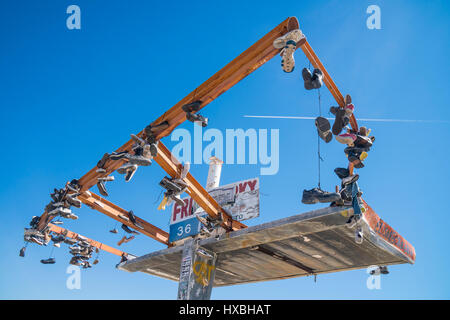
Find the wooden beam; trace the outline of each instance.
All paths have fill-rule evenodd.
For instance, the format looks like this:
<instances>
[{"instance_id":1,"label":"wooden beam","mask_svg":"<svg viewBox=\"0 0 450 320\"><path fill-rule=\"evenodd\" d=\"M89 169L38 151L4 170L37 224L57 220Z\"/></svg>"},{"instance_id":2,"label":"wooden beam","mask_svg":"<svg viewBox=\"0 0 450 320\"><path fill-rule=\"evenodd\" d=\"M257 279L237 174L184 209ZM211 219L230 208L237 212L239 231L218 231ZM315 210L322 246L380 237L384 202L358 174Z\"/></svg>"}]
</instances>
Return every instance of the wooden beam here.
<instances>
[{"instance_id":1,"label":"wooden beam","mask_svg":"<svg viewBox=\"0 0 450 320\"><path fill-rule=\"evenodd\" d=\"M294 17L289 17L245 51L185 97L152 123L156 125L164 121L168 121L168 128L157 134L156 138L160 139L168 135L179 125L186 120L186 115L181 106L197 100L202 101L200 109L204 107L261 66L281 51L273 47L274 40L292 30L299 28L298 20ZM243 224L233 220L189 173L185 180L189 187L188 194L212 217L218 218L222 213L223 226L229 230L234 230L245 228ZM102 174L97 172L97 167L92 168L89 172L79 179L79 183L82 192L88 190L97 183L97 178L107 176L121 166L125 160L115 161L108 160L105 165L106 172ZM123 223L118 216L118 211L112 205L107 205L106 199L99 200L95 197L102 198L96 195L88 196L84 194L79 199L86 204L90 204L96 209ZM176 175L176 165L169 150L160 142L159 147L159 154L154 160L160 164L167 173L172 176ZM149 236L159 241L167 241L160 231L147 231ZM129 141L115 151L131 151L133 140ZM39 226L43 224L46 219L46 213L44 213ZM107 209L95 204L96 200L105 205ZM137 136L144 136L142 130ZM151 225L142 220L143 224ZM132 227L134 226L124 223Z\"/></svg>"},{"instance_id":2,"label":"wooden beam","mask_svg":"<svg viewBox=\"0 0 450 320\"><path fill-rule=\"evenodd\" d=\"M222 218L223 220L222 226L227 230L238 230L248 227L245 225L232 219L226 212L189 172L183 181L189 186L187 192L194 200L207 214L213 218ZM161 141L158 146L158 154L155 160L171 177L177 177L181 171L181 165L178 161L164 145Z\"/></svg>"},{"instance_id":3,"label":"wooden beam","mask_svg":"<svg viewBox=\"0 0 450 320\"><path fill-rule=\"evenodd\" d=\"M131 228L132 228L154 239L163 244L169 245L169 234L166 232L142 219L136 216L136 221L143 227L142 229L134 225L128 218L128 211L120 207L96 194L92 192L84 192L78 197L83 203L92 208L114 219L119 222L124 224Z\"/></svg>"},{"instance_id":4,"label":"wooden beam","mask_svg":"<svg viewBox=\"0 0 450 320\"><path fill-rule=\"evenodd\" d=\"M202 101L201 109L208 104L276 55L280 50L273 47L273 41L277 38L298 27L298 20L294 17L290 17L284 21L233 60L180 101L152 123L156 125L164 121L169 122L169 127L165 130L159 133L156 138L159 139L170 134L176 127L186 120L185 112L180 108L186 104L198 100ZM79 179L79 183L82 187L82 191L88 190L97 183L97 178L108 175L122 165L125 161L107 161L104 167L108 172L102 174L96 173L96 166ZM130 140L115 151L130 151L134 141ZM142 138L143 130L137 135Z\"/></svg>"},{"instance_id":5,"label":"wooden beam","mask_svg":"<svg viewBox=\"0 0 450 320\"><path fill-rule=\"evenodd\" d=\"M82 236L76 233L58 226L53 224L49 224L49 229L53 232L58 234L62 234L69 238L73 239L78 240L79 238L80 237L85 240L91 245L97 248L121 257L122 256L128 256L128 253L119 250L102 243L88 238L84 236Z\"/></svg>"}]
</instances>

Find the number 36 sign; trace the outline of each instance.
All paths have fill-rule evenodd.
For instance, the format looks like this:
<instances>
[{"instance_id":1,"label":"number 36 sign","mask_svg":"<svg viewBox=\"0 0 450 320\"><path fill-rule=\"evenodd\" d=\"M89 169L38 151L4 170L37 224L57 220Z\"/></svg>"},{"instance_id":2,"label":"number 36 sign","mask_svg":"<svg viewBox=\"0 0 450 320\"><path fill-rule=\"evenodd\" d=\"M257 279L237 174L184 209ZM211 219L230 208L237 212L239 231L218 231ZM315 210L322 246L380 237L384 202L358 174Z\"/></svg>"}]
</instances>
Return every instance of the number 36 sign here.
<instances>
[{"instance_id":1,"label":"number 36 sign","mask_svg":"<svg viewBox=\"0 0 450 320\"><path fill-rule=\"evenodd\" d=\"M218 187L209 191L210 195L222 206L227 213L231 215L234 220L240 221L254 218L259 216L259 178L254 178ZM174 203L172 209L170 223L169 242L177 241L186 237L195 235L199 233L201 224L195 216L196 213L203 217L207 214L189 197L183 199L184 206Z\"/></svg>"}]
</instances>

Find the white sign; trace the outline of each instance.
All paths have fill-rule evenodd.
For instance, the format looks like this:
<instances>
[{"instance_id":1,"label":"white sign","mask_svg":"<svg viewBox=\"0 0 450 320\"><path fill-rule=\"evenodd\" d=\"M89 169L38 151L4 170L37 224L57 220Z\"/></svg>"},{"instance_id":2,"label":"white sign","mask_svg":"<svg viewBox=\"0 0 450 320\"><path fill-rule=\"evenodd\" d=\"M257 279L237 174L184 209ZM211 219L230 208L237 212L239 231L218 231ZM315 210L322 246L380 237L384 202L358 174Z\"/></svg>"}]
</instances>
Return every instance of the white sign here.
<instances>
[{"instance_id":1,"label":"white sign","mask_svg":"<svg viewBox=\"0 0 450 320\"><path fill-rule=\"evenodd\" d=\"M218 203L234 220L241 221L257 217L259 216L259 178L254 178L218 187L209 191L210 194ZM170 223L170 242L175 241L199 233L199 224L194 214L198 214L202 216L206 214L203 210L191 197L182 199L185 205L180 205L174 201L172 208Z\"/></svg>"}]
</instances>

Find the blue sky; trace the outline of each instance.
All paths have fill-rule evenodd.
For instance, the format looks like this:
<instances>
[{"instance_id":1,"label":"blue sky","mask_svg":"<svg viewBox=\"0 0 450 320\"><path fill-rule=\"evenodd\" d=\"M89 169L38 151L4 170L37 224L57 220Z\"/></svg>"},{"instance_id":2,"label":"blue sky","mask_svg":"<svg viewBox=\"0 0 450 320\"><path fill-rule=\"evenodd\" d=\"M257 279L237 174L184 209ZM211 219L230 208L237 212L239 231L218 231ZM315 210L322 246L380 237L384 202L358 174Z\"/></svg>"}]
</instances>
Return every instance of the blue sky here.
<instances>
[{"instance_id":1,"label":"blue sky","mask_svg":"<svg viewBox=\"0 0 450 320\"><path fill-rule=\"evenodd\" d=\"M352 94L358 118L437 120L444 122L393 123L362 123L372 128L376 141L360 173L360 183L365 199L383 219L416 247L417 264L393 266L390 274L382 279L382 290L367 290L365 270L320 275L316 284L310 277L213 289L212 299L450 299L448 232L450 219L445 209L448 197L450 120L448 82L449 62L449 3L445 1L230 1L222 2L200 1L76 1L2 1L0 8L0 129L5 155L1 160L0 200L3 218L0 230L0 299L175 299L177 287L175 282L137 273L132 274L116 270L117 257L102 252L100 264L82 273L82 290L67 290L66 284L69 255L65 249L55 249L56 265L41 265L39 260L49 256L51 247L29 246L25 260L17 255L23 243L23 230L33 215L40 215L54 187L62 187L66 180L80 177L95 165L104 152L114 150L186 95L287 17L296 16L309 41L342 92ZM253 119L242 117L248 115L317 116L317 93L304 91L300 75L301 68L309 64L300 50L296 55L297 69L289 75L281 71L279 57L274 58L205 108L203 113L210 118L210 127L222 130L229 128L280 129L280 169L277 175L260 176L261 196L261 216L246 223L254 225L321 207L301 205L301 191L317 184L317 137L313 121ZM158 183L165 173L155 164L148 168L141 168L130 183L125 183L122 176L115 174L117 181L108 184L110 200L168 231L169 212L156 211L160 190ZM120 237L107 232L116 222L84 206L76 211L81 219L65 223L66 228L114 246ZM331 190L339 181L332 171L335 167L347 165L342 146L335 141L323 146L322 187ZM258 176L261 165L229 165L223 167L222 184ZM164 248L158 243L141 235L123 247L125 251L139 255ZM66 25L66 7L75 3L81 7L81 30L67 30ZM371 3L381 7L381 30L368 30L366 9ZM200 182L206 181L207 165L193 165L191 171ZM328 91L322 90L322 108L324 115L334 102ZM192 131L192 125L187 123L180 126ZM163 141L170 147L175 144L167 138Z\"/></svg>"}]
</instances>

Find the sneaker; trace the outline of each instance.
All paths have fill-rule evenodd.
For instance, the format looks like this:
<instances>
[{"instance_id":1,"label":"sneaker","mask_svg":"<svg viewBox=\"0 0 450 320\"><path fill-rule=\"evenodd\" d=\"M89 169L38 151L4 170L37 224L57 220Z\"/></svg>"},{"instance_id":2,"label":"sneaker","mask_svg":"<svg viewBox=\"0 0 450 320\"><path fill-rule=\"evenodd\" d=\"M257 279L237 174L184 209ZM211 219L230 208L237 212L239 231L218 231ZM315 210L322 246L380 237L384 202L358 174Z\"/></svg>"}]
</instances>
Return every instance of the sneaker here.
<instances>
[{"instance_id":1,"label":"sneaker","mask_svg":"<svg viewBox=\"0 0 450 320\"><path fill-rule=\"evenodd\" d=\"M356 135L356 137L354 143L355 146L361 148L368 148L372 147L373 143L372 139L369 137L361 135Z\"/></svg>"},{"instance_id":2,"label":"sneaker","mask_svg":"<svg viewBox=\"0 0 450 320\"><path fill-rule=\"evenodd\" d=\"M56 262L54 258L50 258L41 260L39 261L43 264L55 264L55 262Z\"/></svg>"},{"instance_id":3,"label":"sneaker","mask_svg":"<svg viewBox=\"0 0 450 320\"><path fill-rule=\"evenodd\" d=\"M353 144L357 138L358 137L354 134L348 133L344 133L336 136L336 140L342 144L353 145Z\"/></svg>"},{"instance_id":4,"label":"sneaker","mask_svg":"<svg viewBox=\"0 0 450 320\"><path fill-rule=\"evenodd\" d=\"M69 245L75 245L78 241L74 239L70 238L66 238L64 241L64 243L68 244Z\"/></svg>"},{"instance_id":5,"label":"sneaker","mask_svg":"<svg viewBox=\"0 0 450 320\"><path fill-rule=\"evenodd\" d=\"M389 274L389 272L387 268L387 266L382 266L378 269L380 269L380 273L383 274Z\"/></svg>"},{"instance_id":6,"label":"sneaker","mask_svg":"<svg viewBox=\"0 0 450 320\"><path fill-rule=\"evenodd\" d=\"M81 201L75 196L70 195L66 196L66 199L69 204L77 208L81 208Z\"/></svg>"},{"instance_id":7,"label":"sneaker","mask_svg":"<svg viewBox=\"0 0 450 320\"><path fill-rule=\"evenodd\" d=\"M311 79L311 84L313 89L319 89L323 84L323 74L321 70L319 69L314 69Z\"/></svg>"},{"instance_id":8,"label":"sneaker","mask_svg":"<svg viewBox=\"0 0 450 320\"><path fill-rule=\"evenodd\" d=\"M283 50L282 48L281 55L282 57L281 64L283 71L287 73L291 73L294 69L295 68L295 64L294 53L296 49L296 42L293 40L288 40L285 46Z\"/></svg>"},{"instance_id":9,"label":"sneaker","mask_svg":"<svg viewBox=\"0 0 450 320\"><path fill-rule=\"evenodd\" d=\"M320 138L321 138L327 143L329 143L332 139L332 134L330 130L331 127L329 122L326 118L322 117L317 117L315 121L315 124Z\"/></svg>"},{"instance_id":10,"label":"sneaker","mask_svg":"<svg viewBox=\"0 0 450 320\"><path fill-rule=\"evenodd\" d=\"M349 176L349 170L346 168L338 168L334 169L334 171L339 178L340 179L341 179L345 178Z\"/></svg>"},{"instance_id":11,"label":"sneaker","mask_svg":"<svg viewBox=\"0 0 450 320\"><path fill-rule=\"evenodd\" d=\"M96 172L102 174L107 172L106 169L100 168L98 168L97 170L96 168Z\"/></svg>"},{"instance_id":12,"label":"sneaker","mask_svg":"<svg viewBox=\"0 0 450 320\"><path fill-rule=\"evenodd\" d=\"M307 90L312 90L313 88L312 79L312 75L311 71L307 68L303 68L302 71L302 77L304 81L304 88Z\"/></svg>"},{"instance_id":13,"label":"sneaker","mask_svg":"<svg viewBox=\"0 0 450 320\"><path fill-rule=\"evenodd\" d=\"M135 231L130 229L127 225L123 224L122 224L121 228L126 232L130 234L133 234L138 235L139 233Z\"/></svg>"},{"instance_id":14,"label":"sneaker","mask_svg":"<svg viewBox=\"0 0 450 320\"><path fill-rule=\"evenodd\" d=\"M128 213L128 216L131 222L136 226L142 229L144 229L142 225L137 221L135 216L132 210L131 209Z\"/></svg>"},{"instance_id":15,"label":"sneaker","mask_svg":"<svg viewBox=\"0 0 450 320\"><path fill-rule=\"evenodd\" d=\"M110 154L109 153L105 153L102 158L98 161L97 166L99 168L103 168L105 166L106 162L109 158Z\"/></svg>"},{"instance_id":16,"label":"sneaker","mask_svg":"<svg viewBox=\"0 0 450 320\"><path fill-rule=\"evenodd\" d=\"M105 182L103 181L98 181L97 184L96 184L100 194L106 197L109 195L106 189Z\"/></svg>"},{"instance_id":17,"label":"sneaker","mask_svg":"<svg viewBox=\"0 0 450 320\"><path fill-rule=\"evenodd\" d=\"M352 99L350 95L348 94L347 94L344 99L345 106L346 105L348 105L352 103Z\"/></svg>"},{"instance_id":18,"label":"sneaker","mask_svg":"<svg viewBox=\"0 0 450 320\"><path fill-rule=\"evenodd\" d=\"M298 42L305 37L302 33L300 29L295 29L278 38L274 40L273 45L276 49L281 49L285 47L288 40L293 40L294 42Z\"/></svg>"},{"instance_id":19,"label":"sneaker","mask_svg":"<svg viewBox=\"0 0 450 320\"><path fill-rule=\"evenodd\" d=\"M191 113L196 112L201 109L200 108L202 101L198 100L184 105L182 106L182 110L187 113Z\"/></svg>"},{"instance_id":20,"label":"sneaker","mask_svg":"<svg viewBox=\"0 0 450 320\"><path fill-rule=\"evenodd\" d=\"M131 180L134 175L136 171L138 166L136 165L134 165L127 170L125 177L125 181L128 182Z\"/></svg>"},{"instance_id":21,"label":"sneaker","mask_svg":"<svg viewBox=\"0 0 450 320\"><path fill-rule=\"evenodd\" d=\"M359 175L358 174L354 174L352 175L351 175L347 177L342 179L342 185L345 186L346 186L355 182L359 179Z\"/></svg>"},{"instance_id":22,"label":"sneaker","mask_svg":"<svg viewBox=\"0 0 450 320\"><path fill-rule=\"evenodd\" d=\"M152 163L151 159L145 157L141 155L136 155L129 155L128 157L130 165L131 164L139 166L148 166Z\"/></svg>"},{"instance_id":23,"label":"sneaker","mask_svg":"<svg viewBox=\"0 0 450 320\"><path fill-rule=\"evenodd\" d=\"M20 250L19 255L21 257L25 257L25 255L26 247L22 247Z\"/></svg>"},{"instance_id":24,"label":"sneaker","mask_svg":"<svg viewBox=\"0 0 450 320\"><path fill-rule=\"evenodd\" d=\"M303 193L302 199L302 203L307 204L314 204L319 202L324 203L337 201L341 199L341 197L339 193L332 193L324 191L318 188L314 188L310 190L304 190Z\"/></svg>"},{"instance_id":25,"label":"sneaker","mask_svg":"<svg viewBox=\"0 0 450 320\"><path fill-rule=\"evenodd\" d=\"M333 134L337 136L341 133L342 129L348 124L349 120L347 116L346 117L346 112L344 108L336 107L330 107L330 112L335 115L335 120L332 129Z\"/></svg>"},{"instance_id":26,"label":"sneaker","mask_svg":"<svg viewBox=\"0 0 450 320\"><path fill-rule=\"evenodd\" d=\"M208 118L205 117L199 114L186 113L186 117L188 121L195 123L203 127L206 127L208 124Z\"/></svg>"}]
</instances>

